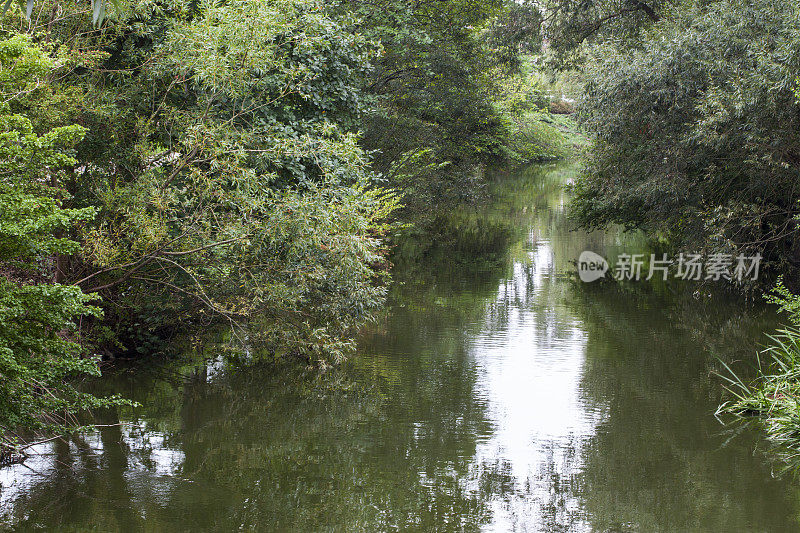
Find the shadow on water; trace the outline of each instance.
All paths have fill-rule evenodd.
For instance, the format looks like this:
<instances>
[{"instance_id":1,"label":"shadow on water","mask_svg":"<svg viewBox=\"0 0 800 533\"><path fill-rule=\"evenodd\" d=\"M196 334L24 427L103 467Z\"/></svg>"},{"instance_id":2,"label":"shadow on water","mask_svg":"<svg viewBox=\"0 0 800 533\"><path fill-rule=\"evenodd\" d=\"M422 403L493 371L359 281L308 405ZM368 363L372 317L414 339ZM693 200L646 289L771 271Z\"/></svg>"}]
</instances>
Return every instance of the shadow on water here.
<instances>
[{"instance_id":1,"label":"shadow on water","mask_svg":"<svg viewBox=\"0 0 800 533\"><path fill-rule=\"evenodd\" d=\"M43 455L0 472L0 517L10 528L22 531L39 529L123 531L255 530L260 531L797 531L798 495L793 480L774 477L757 432L723 426L712 416L723 395L716 361L752 360L762 332L775 326L772 313L721 293L697 297L692 286L639 283L579 283L571 263L586 248L608 255L643 250L646 244L636 234L569 232L562 186L577 170L570 163L537 167L496 179L491 203L439 217L431 234L408 232L395 246L395 280L388 312L361 335L359 352L345 366L324 373L278 362L240 369L215 357L219 347L211 340L193 350L209 357L206 365L170 363L118 369L95 386L139 401L144 408L97 415L98 431L39 447Z\"/></svg>"}]
</instances>

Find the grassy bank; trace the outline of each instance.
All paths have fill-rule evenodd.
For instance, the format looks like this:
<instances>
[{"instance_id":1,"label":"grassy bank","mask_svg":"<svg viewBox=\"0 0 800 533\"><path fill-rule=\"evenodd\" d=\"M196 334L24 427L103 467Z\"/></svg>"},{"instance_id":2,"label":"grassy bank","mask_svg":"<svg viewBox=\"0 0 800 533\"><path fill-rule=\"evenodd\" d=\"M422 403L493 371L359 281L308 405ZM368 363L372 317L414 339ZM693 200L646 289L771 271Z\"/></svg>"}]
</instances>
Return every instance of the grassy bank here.
<instances>
[{"instance_id":1,"label":"grassy bank","mask_svg":"<svg viewBox=\"0 0 800 533\"><path fill-rule=\"evenodd\" d=\"M586 137L580 133L574 114L575 110L574 100L564 96L565 92L571 95L578 92L573 83L566 87L560 76L555 80L550 80L547 71L539 67L533 57L526 56L518 74L504 80L501 84L502 94L495 102L495 107L502 118L506 132L505 146L509 159L525 164L535 162L550 161L570 157L586 145Z\"/></svg>"},{"instance_id":2,"label":"grassy bank","mask_svg":"<svg viewBox=\"0 0 800 533\"><path fill-rule=\"evenodd\" d=\"M759 353L755 379L745 380L730 369L723 377L728 383L727 388L731 399L719 407L719 414L728 414L742 420L756 419L763 425L769 439L782 449L780 455L786 460L790 467L800 465L800 389L800 297L790 293L780 281L769 300L779 305L780 310L789 318L790 324L769 336L768 346Z\"/></svg>"}]
</instances>

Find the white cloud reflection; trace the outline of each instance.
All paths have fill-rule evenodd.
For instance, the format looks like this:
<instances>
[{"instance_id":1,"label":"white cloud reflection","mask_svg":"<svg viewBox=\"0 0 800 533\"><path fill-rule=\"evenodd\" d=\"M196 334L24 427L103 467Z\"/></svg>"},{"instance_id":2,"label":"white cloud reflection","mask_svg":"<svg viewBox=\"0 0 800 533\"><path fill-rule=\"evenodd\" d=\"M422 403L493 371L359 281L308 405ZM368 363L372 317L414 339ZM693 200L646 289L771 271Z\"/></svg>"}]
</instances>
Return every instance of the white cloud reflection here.
<instances>
[{"instance_id":1,"label":"white cloud reflection","mask_svg":"<svg viewBox=\"0 0 800 533\"><path fill-rule=\"evenodd\" d=\"M485 329L474 338L471 349L478 368L477 394L483 398L494 429L492 434L478 444L467 489L478 491L489 477L502 479L503 487L491 494L492 521L485 531L550 531L566 529L573 531L591 530L589 524L582 519L580 501L573 489L575 478L582 468L581 450L586 440L593 435L603 416L603 407L587 403L580 390L586 355L586 335L580 322L554 301L557 295L550 294L556 273L552 248L546 241L533 245L529 263L516 262L513 277L501 283L497 299L489 305Z\"/></svg>"}]
</instances>

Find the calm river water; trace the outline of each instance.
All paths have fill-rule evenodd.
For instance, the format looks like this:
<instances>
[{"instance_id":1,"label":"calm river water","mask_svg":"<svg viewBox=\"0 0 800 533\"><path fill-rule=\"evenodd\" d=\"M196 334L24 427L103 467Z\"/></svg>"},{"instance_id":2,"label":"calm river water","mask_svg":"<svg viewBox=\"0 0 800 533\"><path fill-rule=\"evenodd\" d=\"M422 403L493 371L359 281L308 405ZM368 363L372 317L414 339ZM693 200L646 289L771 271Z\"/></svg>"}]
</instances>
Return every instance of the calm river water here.
<instances>
[{"instance_id":1,"label":"calm river water","mask_svg":"<svg viewBox=\"0 0 800 533\"><path fill-rule=\"evenodd\" d=\"M585 248L610 255L644 246L634 235L569 232L562 186L577 169L566 163L533 167L492 185L493 200L483 207L462 210L442 219L436 246L424 235L408 234L397 247L395 277L388 313L361 336L358 352L345 366L323 373L283 363L236 369L221 361L219 345L200 343L192 350L209 360L205 365L169 362L117 369L97 387L138 400L144 407L100 416L97 432L38 447L42 455L0 472L0 524L15 530L94 531L485 531L714 532L799 531L800 501L796 481L780 475L756 429L720 423L713 415L723 396L718 362L752 361L764 333L775 326L775 317L765 309L722 295L710 296L676 284L580 284L571 264Z\"/></svg>"}]
</instances>

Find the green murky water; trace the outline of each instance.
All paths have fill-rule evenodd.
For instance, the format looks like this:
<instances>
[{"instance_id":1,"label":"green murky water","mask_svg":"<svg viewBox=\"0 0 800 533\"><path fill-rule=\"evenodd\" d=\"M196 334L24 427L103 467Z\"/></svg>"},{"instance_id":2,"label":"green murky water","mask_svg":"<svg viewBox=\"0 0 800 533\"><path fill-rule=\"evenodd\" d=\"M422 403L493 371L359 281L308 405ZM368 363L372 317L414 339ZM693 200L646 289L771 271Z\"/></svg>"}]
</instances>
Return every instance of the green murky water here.
<instances>
[{"instance_id":1,"label":"green murky water","mask_svg":"<svg viewBox=\"0 0 800 533\"><path fill-rule=\"evenodd\" d=\"M207 364L120 369L102 385L141 402L145 407L100 418L111 425L70 441L39 446L42 455L0 472L0 522L15 530L102 531L626 531L797 531L800 497L793 480L775 475L757 430L719 424L713 414L722 397L717 360L752 360L755 346L775 323L771 313L730 297L692 295L693 288L647 283L583 285L572 277L572 261L586 248L610 255L643 246L636 238L613 233L570 232L565 218L563 185L576 169L563 164L534 168L496 183L490 205L461 211L441 221L437 247L421 234L406 237L396 250L396 278L387 315L361 336L359 353L342 368L320 373L282 364L235 370L214 357L214 345L197 347L210 358Z\"/></svg>"}]
</instances>

